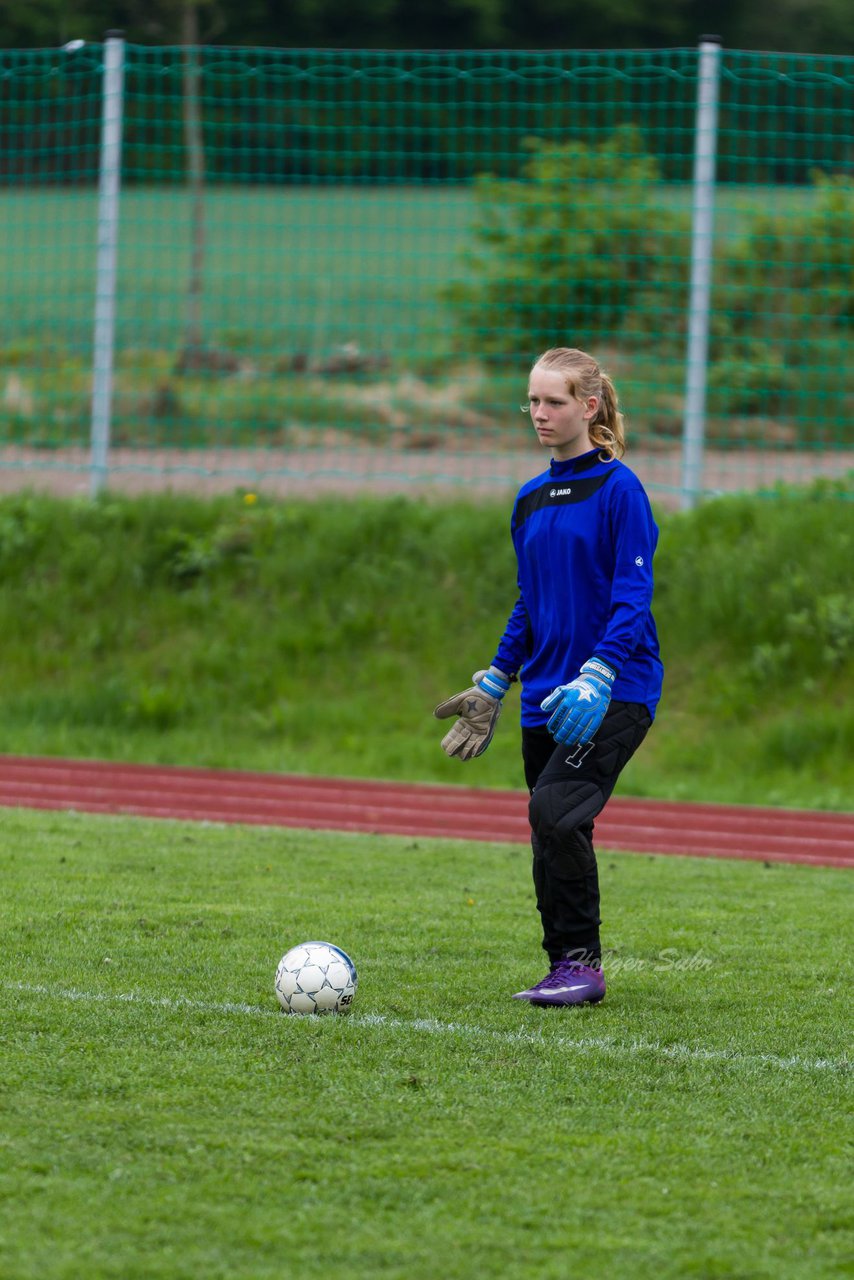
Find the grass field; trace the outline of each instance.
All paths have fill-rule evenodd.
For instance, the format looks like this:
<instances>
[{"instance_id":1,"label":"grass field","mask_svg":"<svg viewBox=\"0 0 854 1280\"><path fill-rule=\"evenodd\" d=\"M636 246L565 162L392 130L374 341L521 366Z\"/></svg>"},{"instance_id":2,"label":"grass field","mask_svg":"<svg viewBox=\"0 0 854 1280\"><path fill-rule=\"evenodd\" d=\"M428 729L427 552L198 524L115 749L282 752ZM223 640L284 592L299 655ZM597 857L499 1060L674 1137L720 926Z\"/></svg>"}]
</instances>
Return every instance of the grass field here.
<instances>
[{"instance_id":1,"label":"grass field","mask_svg":"<svg viewBox=\"0 0 854 1280\"><path fill-rule=\"evenodd\" d=\"M447 318L438 302L438 286L460 275L477 210L472 187L437 185L416 187L389 186L211 187L205 194L206 283L205 319L216 340L258 354L296 349L313 355L356 337L367 351L412 350L414 346L442 351ZM9 304L0 322L0 350L18 340L87 349L91 338L97 222L96 191L41 188L0 192L0 275ZM178 350L185 321L184 301L190 269L191 205L185 188L128 188L122 191L118 288L118 350ZM723 242L742 231L746 215L767 207L767 189L730 185L718 192L717 232ZM808 208L815 195L811 187L774 188L774 208L794 214ZM688 210L691 200L690 186L659 184L662 208Z\"/></svg>"},{"instance_id":2,"label":"grass field","mask_svg":"<svg viewBox=\"0 0 854 1280\"><path fill-rule=\"evenodd\" d=\"M123 193L118 288L113 441L180 446L270 444L320 443L317 427L359 432L368 443L402 421L410 428L447 428L460 418L455 400L475 405L484 393L481 377L467 374L462 390L435 403L426 388L411 387L412 370L422 375L450 354L448 315L438 300L438 285L458 272L474 209L468 190L305 188L294 190L212 190L206 194L203 322L206 345L242 365L237 377L202 371L176 375L176 364L186 339L188 273L190 268L190 204L182 189L132 190ZM47 447L85 443L89 432L96 217L96 197L91 191L4 194L0 200L0 277L10 304L0 319L0 437ZM316 378L290 369L293 360L324 368L346 343L358 347L357 368L350 378L337 377L323 392ZM364 382L383 388L366 394Z\"/></svg>"},{"instance_id":3,"label":"grass field","mask_svg":"<svg viewBox=\"0 0 854 1280\"><path fill-rule=\"evenodd\" d=\"M484 428L513 440L514 411L528 359L524 334L519 335L520 360L484 366L475 340L461 348L452 304L440 300L444 285L467 277L476 207L471 188L438 185L419 187L210 188L205 194L203 340L213 364L190 370L179 363L186 342L191 251L191 203L182 188L129 188L122 192L117 291L114 442L189 447L280 443L296 449L317 441L317 427L334 430L342 447L354 431L363 442L387 444L396 432L423 446L425 433L457 445L466 438L483 443ZM0 193L0 280L7 305L0 319L0 439L51 449L89 441L97 219L94 191L48 189ZM755 352L764 340L760 319L756 334L713 377L708 438L780 445L820 437L822 443L848 441L844 335L813 336L813 350L800 377L811 377L823 406L820 431L813 410L798 419L791 403L773 408L755 389L780 373ZM681 286L646 312L642 329L660 340L643 348L592 321L585 345L595 345L617 375L636 439L674 439L682 424L684 291ZM768 199L767 190L728 186L719 193L717 231L722 254ZM774 191L775 208L796 214L815 198L811 187ZM690 187L659 183L661 209L688 210ZM721 381L755 388L743 406L722 396Z\"/></svg>"},{"instance_id":4,"label":"grass field","mask_svg":"<svg viewBox=\"0 0 854 1280\"><path fill-rule=\"evenodd\" d=\"M365 351L388 351L395 337L408 349L417 330L435 341L444 325L436 294L438 283L457 272L475 209L468 188L306 188L211 189L206 195L206 327L215 340L247 353L275 355L299 350L313 356L357 337ZM0 199L0 275L10 302L0 329L0 349L20 339L76 348L91 341L97 214L95 191L46 190L3 193ZM132 361L134 351L179 351L186 317L184 304L190 265L190 202L183 188L130 189L122 193L119 275L118 347Z\"/></svg>"},{"instance_id":5,"label":"grass field","mask_svg":"<svg viewBox=\"0 0 854 1280\"><path fill-rule=\"evenodd\" d=\"M0 861L8 905L2 923L2 1125L0 1273L11 1280L302 1277L561 1280L571 1274L652 1279L843 1276L851 1224L846 1177L846 1014L851 982L842 958L851 880L833 869L601 854L608 999L595 1009L538 1011L508 998L543 969L529 879L529 852L520 847L192 825L8 811L0 830ZM281 952L309 936L327 937L348 949L361 973L356 1003L347 1018L290 1018L278 1012L271 981Z\"/></svg>"}]
</instances>

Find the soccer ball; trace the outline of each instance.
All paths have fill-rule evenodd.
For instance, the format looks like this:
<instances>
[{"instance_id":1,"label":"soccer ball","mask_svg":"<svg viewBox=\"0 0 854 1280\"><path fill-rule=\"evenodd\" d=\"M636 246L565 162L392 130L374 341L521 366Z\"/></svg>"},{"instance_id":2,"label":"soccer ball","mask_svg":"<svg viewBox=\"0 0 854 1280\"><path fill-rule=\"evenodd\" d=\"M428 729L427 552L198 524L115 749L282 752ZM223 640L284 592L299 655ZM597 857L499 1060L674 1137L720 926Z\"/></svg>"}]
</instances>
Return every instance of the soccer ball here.
<instances>
[{"instance_id":1,"label":"soccer ball","mask_svg":"<svg viewBox=\"0 0 854 1280\"><path fill-rule=\"evenodd\" d=\"M357 973L352 960L339 948L326 942L310 941L294 947L283 956L278 965L275 980L275 992L283 1010L288 1013L314 1013L347 1012L354 998L357 985Z\"/></svg>"}]
</instances>

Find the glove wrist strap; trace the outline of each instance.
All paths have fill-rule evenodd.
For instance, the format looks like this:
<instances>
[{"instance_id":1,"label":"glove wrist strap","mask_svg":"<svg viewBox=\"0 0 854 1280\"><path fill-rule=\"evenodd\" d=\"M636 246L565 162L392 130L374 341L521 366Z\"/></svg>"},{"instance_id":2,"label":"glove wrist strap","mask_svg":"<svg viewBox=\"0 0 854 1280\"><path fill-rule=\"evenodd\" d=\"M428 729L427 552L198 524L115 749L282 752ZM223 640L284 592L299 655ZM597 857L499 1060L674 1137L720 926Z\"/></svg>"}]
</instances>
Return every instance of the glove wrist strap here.
<instances>
[{"instance_id":1,"label":"glove wrist strap","mask_svg":"<svg viewBox=\"0 0 854 1280\"><path fill-rule=\"evenodd\" d=\"M581 668L581 672L595 675L605 680L611 685L616 677L616 671L599 658L593 657L584 663Z\"/></svg>"},{"instance_id":2,"label":"glove wrist strap","mask_svg":"<svg viewBox=\"0 0 854 1280\"><path fill-rule=\"evenodd\" d=\"M510 679L495 666L491 666L488 670L483 673L477 681L478 687L485 693L500 701L504 697L510 686Z\"/></svg>"}]
</instances>

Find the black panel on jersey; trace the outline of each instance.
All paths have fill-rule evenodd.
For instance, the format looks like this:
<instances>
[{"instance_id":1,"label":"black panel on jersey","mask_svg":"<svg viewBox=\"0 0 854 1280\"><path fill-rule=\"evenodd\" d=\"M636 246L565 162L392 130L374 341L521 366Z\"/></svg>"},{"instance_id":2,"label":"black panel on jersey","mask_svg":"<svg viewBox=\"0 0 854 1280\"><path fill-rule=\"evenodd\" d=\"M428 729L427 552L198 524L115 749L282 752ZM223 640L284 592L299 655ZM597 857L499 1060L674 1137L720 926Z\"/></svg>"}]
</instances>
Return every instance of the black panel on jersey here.
<instances>
[{"instance_id":1,"label":"black panel on jersey","mask_svg":"<svg viewBox=\"0 0 854 1280\"><path fill-rule=\"evenodd\" d=\"M516 507L514 527L518 528L532 513L545 507L569 505L584 502L600 489L615 472L609 471L593 477L568 477L564 479L548 479L537 489L530 492L520 499Z\"/></svg>"}]
</instances>

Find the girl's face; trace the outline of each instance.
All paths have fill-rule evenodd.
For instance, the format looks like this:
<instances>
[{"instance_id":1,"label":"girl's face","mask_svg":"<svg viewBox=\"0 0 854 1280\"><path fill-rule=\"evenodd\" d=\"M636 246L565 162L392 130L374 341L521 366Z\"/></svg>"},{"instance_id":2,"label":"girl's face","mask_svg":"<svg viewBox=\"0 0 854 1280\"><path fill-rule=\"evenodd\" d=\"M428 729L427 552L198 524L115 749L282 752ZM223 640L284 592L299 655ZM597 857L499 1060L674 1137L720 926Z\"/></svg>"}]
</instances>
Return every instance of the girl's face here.
<instances>
[{"instance_id":1,"label":"girl's face","mask_svg":"<svg viewBox=\"0 0 854 1280\"><path fill-rule=\"evenodd\" d=\"M565 375L556 370L544 369L537 365L530 373L528 395L530 415L540 443L551 450L552 456L559 461L579 456L594 447L588 433L589 426L597 411L598 401L594 395L581 402L567 392Z\"/></svg>"}]
</instances>

